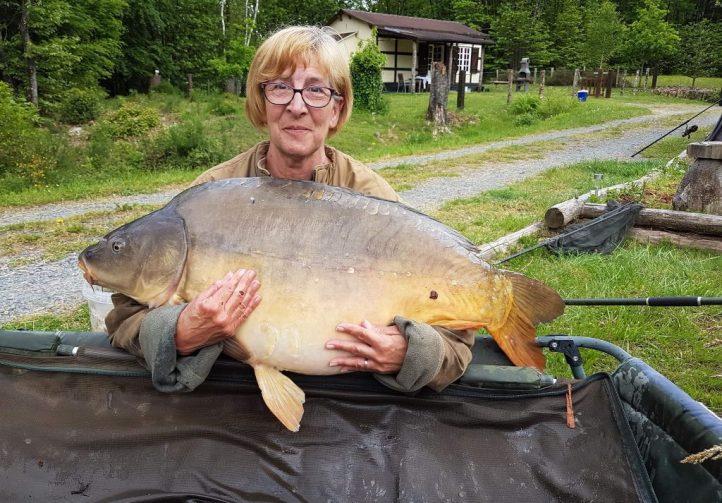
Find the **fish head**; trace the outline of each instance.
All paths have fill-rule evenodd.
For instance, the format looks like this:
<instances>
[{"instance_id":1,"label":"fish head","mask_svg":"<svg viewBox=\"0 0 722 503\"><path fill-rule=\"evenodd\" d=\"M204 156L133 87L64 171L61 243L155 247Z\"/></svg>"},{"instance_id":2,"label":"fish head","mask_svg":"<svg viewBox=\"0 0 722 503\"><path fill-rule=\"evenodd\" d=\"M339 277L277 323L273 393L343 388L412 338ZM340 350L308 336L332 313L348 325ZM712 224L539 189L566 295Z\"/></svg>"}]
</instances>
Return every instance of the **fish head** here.
<instances>
[{"instance_id":1,"label":"fish head","mask_svg":"<svg viewBox=\"0 0 722 503\"><path fill-rule=\"evenodd\" d=\"M122 226L110 232L97 243L86 248L79 256L79 267L84 271L84 277L91 285L96 284L128 296L143 304L153 307L165 304L174 294L183 276L188 248L186 231L183 219L154 212Z\"/></svg>"}]
</instances>

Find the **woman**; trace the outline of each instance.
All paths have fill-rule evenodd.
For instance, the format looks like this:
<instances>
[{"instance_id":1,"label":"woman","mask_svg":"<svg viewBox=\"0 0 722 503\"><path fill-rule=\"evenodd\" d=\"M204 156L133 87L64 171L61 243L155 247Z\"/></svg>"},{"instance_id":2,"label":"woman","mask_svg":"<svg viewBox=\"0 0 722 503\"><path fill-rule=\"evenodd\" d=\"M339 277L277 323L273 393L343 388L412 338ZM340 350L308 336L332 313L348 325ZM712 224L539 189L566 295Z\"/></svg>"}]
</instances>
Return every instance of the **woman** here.
<instances>
[{"instance_id":1,"label":"woman","mask_svg":"<svg viewBox=\"0 0 722 503\"><path fill-rule=\"evenodd\" d=\"M330 33L318 27L289 27L274 34L260 46L250 67L247 88L246 114L256 127L268 130L269 140L258 144L242 154L203 173L193 184L226 178L266 176L295 180L309 180L347 188L370 195L396 201L399 197L380 176L354 159L326 145L326 138L341 129L351 115L352 99L350 72L345 54ZM187 304L149 309L120 294L113 295L114 307L106 320L112 344L144 357L152 372L154 385L162 391L191 391L204 380L222 349L223 340L233 335L261 301L259 280L254 271L242 270L229 274ZM396 317L392 326L378 326L368 322L339 324L337 330L354 336L356 340L330 340L325 347L347 352L347 356L330 359L329 364L345 371L372 371L381 382L399 391L415 391L426 385L439 391L462 375L471 358L472 333L451 331Z\"/></svg>"}]
</instances>

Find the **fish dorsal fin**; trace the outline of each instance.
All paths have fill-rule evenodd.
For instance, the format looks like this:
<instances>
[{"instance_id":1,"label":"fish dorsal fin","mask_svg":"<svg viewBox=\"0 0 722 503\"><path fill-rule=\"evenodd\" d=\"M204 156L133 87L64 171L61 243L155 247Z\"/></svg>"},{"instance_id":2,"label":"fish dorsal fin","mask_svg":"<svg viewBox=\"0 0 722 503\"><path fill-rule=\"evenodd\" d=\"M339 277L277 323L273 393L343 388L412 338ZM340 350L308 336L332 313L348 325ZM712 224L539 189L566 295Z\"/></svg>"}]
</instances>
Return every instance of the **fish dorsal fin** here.
<instances>
[{"instance_id":1,"label":"fish dorsal fin","mask_svg":"<svg viewBox=\"0 0 722 503\"><path fill-rule=\"evenodd\" d=\"M256 379L261 390L264 401L276 418L290 431L297 432L300 427L300 423L304 410L305 394L292 380L273 367L260 364L253 366Z\"/></svg>"}]
</instances>

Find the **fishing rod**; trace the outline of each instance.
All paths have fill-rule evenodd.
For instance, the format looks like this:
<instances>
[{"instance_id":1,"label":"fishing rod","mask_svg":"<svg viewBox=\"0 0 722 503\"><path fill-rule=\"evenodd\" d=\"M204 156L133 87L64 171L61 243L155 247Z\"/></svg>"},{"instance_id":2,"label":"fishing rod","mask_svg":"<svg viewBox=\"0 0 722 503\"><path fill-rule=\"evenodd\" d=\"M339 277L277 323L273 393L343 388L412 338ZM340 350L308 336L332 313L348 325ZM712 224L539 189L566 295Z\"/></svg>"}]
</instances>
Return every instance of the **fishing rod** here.
<instances>
[{"instance_id":1,"label":"fishing rod","mask_svg":"<svg viewBox=\"0 0 722 503\"><path fill-rule=\"evenodd\" d=\"M587 306L612 306L635 305L642 305L652 307L679 307L694 306L717 305L722 305L722 297L705 297L683 296L671 296L667 297L626 298L596 298L562 299L566 305Z\"/></svg>"},{"instance_id":2,"label":"fishing rod","mask_svg":"<svg viewBox=\"0 0 722 503\"><path fill-rule=\"evenodd\" d=\"M676 130L680 127L688 123L693 119L705 112L711 108L718 105L722 107L722 99L718 100L720 101L714 103L692 117L683 122L655 140L633 154L629 157L634 157L667 136ZM689 136L693 132L697 130L696 125L686 129L682 136Z\"/></svg>"}]
</instances>

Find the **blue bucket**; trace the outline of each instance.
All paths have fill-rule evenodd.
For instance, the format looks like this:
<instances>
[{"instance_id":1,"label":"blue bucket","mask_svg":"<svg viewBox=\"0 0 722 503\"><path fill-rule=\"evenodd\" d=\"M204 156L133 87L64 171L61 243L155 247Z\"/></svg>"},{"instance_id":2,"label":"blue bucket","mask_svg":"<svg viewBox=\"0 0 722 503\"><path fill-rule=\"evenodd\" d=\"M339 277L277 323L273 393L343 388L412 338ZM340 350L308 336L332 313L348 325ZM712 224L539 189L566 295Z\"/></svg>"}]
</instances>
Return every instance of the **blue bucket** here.
<instances>
[{"instance_id":1,"label":"blue bucket","mask_svg":"<svg viewBox=\"0 0 722 503\"><path fill-rule=\"evenodd\" d=\"M589 91L587 90L580 90L577 92L577 96L580 102L584 102L587 100L589 93Z\"/></svg>"}]
</instances>

